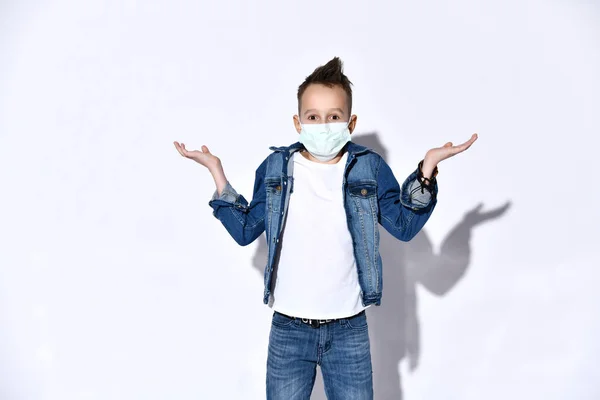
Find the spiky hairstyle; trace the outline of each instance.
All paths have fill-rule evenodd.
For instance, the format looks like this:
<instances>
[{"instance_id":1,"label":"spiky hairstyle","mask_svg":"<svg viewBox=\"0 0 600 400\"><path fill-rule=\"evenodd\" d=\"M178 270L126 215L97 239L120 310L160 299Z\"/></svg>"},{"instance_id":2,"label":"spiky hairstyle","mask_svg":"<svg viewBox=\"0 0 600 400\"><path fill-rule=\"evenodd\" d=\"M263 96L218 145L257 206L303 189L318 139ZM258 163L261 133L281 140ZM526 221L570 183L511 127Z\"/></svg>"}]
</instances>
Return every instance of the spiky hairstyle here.
<instances>
[{"instance_id":1,"label":"spiky hairstyle","mask_svg":"<svg viewBox=\"0 0 600 400\"><path fill-rule=\"evenodd\" d=\"M317 67L304 81L299 87L297 95L298 103L298 111L300 114L301 100L302 96L309 85L314 84L321 84L330 87L338 85L346 92L347 95L348 111L350 115L352 107L352 93L351 82L343 72L343 63L339 57L335 57L324 65Z\"/></svg>"}]
</instances>

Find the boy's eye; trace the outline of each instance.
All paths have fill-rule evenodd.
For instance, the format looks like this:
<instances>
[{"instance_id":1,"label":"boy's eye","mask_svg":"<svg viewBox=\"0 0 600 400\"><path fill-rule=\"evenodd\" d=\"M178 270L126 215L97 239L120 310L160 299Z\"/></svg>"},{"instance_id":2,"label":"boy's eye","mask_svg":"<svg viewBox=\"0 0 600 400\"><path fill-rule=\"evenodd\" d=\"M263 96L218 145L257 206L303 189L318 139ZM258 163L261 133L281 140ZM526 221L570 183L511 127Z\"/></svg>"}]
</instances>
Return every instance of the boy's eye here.
<instances>
[{"instance_id":1,"label":"boy's eye","mask_svg":"<svg viewBox=\"0 0 600 400\"><path fill-rule=\"evenodd\" d=\"M339 120L341 118L339 117L340 116L335 115L331 116L331 119L335 120Z\"/></svg>"},{"instance_id":2,"label":"boy's eye","mask_svg":"<svg viewBox=\"0 0 600 400\"><path fill-rule=\"evenodd\" d=\"M307 118L310 120L316 120L317 117L315 115L311 115Z\"/></svg>"}]
</instances>

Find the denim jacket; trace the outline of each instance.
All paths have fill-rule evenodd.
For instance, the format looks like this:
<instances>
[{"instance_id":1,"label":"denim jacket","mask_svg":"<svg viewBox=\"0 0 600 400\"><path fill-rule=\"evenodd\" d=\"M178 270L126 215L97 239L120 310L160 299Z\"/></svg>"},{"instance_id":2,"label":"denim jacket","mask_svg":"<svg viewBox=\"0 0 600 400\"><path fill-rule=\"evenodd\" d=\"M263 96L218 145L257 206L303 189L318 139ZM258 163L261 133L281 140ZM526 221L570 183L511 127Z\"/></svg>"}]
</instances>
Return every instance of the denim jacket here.
<instances>
[{"instance_id":1,"label":"denim jacket","mask_svg":"<svg viewBox=\"0 0 600 400\"><path fill-rule=\"evenodd\" d=\"M363 305L381 305L382 289L382 263L379 251L379 224L400 241L409 241L422 229L436 205L438 188L436 182L431 192L422 189L417 177L417 170L413 171L400 187L390 168L380 155L365 147L349 142L345 148L348 153L343 182L344 203L349 231L352 239ZM304 148L300 142L287 147L271 147L272 152L256 170L253 196L250 203L228 183L220 195L216 191L209 203L213 210L213 215L219 219L236 242L243 246L251 243L265 231L268 248L268 257L264 274L264 303L268 304L271 293L273 271L276 265L280 248L279 244L290 198L294 190L292 153Z\"/></svg>"}]
</instances>

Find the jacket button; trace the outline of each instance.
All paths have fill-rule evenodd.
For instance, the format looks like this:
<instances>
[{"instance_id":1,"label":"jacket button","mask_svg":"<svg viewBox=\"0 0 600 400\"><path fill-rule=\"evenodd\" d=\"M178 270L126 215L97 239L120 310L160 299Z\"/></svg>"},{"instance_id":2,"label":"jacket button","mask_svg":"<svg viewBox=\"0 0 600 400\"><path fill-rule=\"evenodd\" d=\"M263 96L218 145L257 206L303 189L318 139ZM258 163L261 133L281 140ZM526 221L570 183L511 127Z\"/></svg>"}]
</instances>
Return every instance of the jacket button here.
<instances>
[{"instance_id":1,"label":"jacket button","mask_svg":"<svg viewBox=\"0 0 600 400\"><path fill-rule=\"evenodd\" d=\"M364 187L361 191L361 195L365 196L367 193L367 189L364 189Z\"/></svg>"},{"instance_id":2,"label":"jacket button","mask_svg":"<svg viewBox=\"0 0 600 400\"><path fill-rule=\"evenodd\" d=\"M278 185L276 188L277 191L280 191L282 189L281 185Z\"/></svg>"}]
</instances>

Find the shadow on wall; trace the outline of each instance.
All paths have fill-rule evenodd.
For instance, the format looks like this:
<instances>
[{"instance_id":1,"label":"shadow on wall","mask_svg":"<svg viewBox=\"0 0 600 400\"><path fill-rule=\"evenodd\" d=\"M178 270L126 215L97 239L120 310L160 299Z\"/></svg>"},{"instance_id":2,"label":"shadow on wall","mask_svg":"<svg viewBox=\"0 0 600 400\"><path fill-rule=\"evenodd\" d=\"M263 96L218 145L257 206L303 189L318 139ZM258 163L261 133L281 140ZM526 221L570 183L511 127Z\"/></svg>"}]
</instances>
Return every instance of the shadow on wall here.
<instances>
[{"instance_id":1,"label":"shadow on wall","mask_svg":"<svg viewBox=\"0 0 600 400\"><path fill-rule=\"evenodd\" d=\"M469 265L471 251L469 243L473 228L483 223L502 217L510 206L510 202L492 211L481 212L482 204L478 205L464 215L462 221L457 224L445 238L438 254L434 254L432 245L424 228L411 242L400 242L381 227L380 250L383 263L384 295L381 306L368 308L367 314L371 344L375 398L383 400L394 399L403 399L399 369L399 364L402 360L406 361L411 372L418 368L421 350L419 320L417 313L417 285L421 285L431 293L440 296L446 295L465 274ZM374 150L387 160L387 151L381 143L377 133L353 136L353 142L366 146ZM265 238L262 234L252 263L262 276L267 258L267 248ZM311 399L318 400L326 400L321 374L318 373ZM400 182L405 178L397 174L397 178Z\"/></svg>"}]
</instances>

